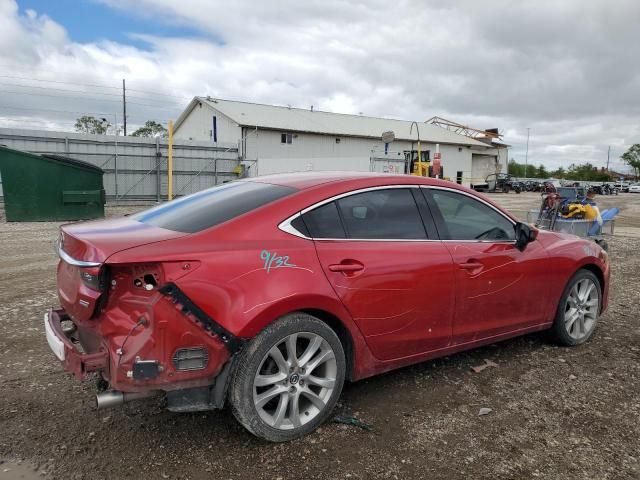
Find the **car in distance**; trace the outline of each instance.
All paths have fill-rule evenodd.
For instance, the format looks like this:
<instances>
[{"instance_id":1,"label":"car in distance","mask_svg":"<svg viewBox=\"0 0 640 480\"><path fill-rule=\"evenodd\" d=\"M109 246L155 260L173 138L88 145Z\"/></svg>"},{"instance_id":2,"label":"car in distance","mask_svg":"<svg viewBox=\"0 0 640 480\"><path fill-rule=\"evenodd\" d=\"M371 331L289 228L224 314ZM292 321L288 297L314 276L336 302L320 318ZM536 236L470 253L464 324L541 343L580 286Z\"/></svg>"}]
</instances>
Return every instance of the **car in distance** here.
<instances>
[{"instance_id":1,"label":"car in distance","mask_svg":"<svg viewBox=\"0 0 640 480\"><path fill-rule=\"evenodd\" d=\"M499 192L508 193L513 189L517 194L522 191L524 184L509 174L505 173L494 173L488 175L483 183L472 184L472 189L478 192Z\"/></svg>"},{"instance_id":2,"label":"car in distance","mask_svg":"<svg viewBox=\"0 0 640 480\"><path fill-rule=\"evenodd\" d=\"M444 181L413 176L339 172L277 175L236 181L169 202L128 217L62 225L58 242L57 286L61 306L45 313L45 330L50 347L66 369L80 379L96 371L105 390L96 396L99 408L160 394L166 396L168 410L179 412L207 410L230 404L234 416L252 433L270 441L287 441L311 432L329 416L346 381L355 381L389 370L531 332L549 330L562 345L579 345L591 337L609 296L609 256L597 244L563 233L540 231L521 222L488 199L467 188Z\"/></svg>"},{"instance_id":3,"label":"car in distance","mask_svg":"<svg viewBox=\"0 0 640 480\"><path fill-rule=\"evenodd\" d=\"M631 193L640 193L640 184L633 184L629 186L628 192Z\"/></svg>"}]
</instances>

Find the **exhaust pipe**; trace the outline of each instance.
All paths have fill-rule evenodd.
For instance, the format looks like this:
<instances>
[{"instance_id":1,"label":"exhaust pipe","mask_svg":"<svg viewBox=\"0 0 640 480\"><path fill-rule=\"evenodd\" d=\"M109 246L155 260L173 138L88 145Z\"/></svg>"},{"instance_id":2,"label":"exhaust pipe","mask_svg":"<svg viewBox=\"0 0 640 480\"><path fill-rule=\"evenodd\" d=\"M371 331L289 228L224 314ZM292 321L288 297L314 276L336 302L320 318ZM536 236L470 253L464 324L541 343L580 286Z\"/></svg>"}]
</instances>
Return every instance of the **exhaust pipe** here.
<instances>
[{"instance_id":1,"label":"exhaust pipe","mask_svg":"<svg viewBox=\"0 0 640 480\"><path fill-rule=\"evenodd\" d=\"M138 400L148 398L156 395L158 392L154 391L144 392L123 392L114 390L100 393L96 395L96 406L98 410L119 406L134 400Z\"/></svg>"}]
</instances>

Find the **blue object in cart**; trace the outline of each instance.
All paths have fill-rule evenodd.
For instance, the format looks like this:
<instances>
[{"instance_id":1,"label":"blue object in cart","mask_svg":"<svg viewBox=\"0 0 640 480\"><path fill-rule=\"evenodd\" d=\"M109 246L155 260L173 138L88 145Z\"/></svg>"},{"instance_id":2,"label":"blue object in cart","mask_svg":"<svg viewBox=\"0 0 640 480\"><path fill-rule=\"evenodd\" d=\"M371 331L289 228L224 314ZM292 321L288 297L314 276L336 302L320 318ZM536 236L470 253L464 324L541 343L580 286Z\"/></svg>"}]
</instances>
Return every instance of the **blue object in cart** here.
<instances>
[{"instance_id":1,"label":"blue object in cart","mask_svg":"<svg viewBox=\"0 0 640 480\"><path fill-rule=\"evenodd\" d=\"M602 211L601 216L603 223L608 220L612 220L616 216L617 216L620 210L616 207ZM598 222L594 222L593 226L591 228L588 232L588 236L598 235L601 226Z\"/></svg>"}]
</instances>

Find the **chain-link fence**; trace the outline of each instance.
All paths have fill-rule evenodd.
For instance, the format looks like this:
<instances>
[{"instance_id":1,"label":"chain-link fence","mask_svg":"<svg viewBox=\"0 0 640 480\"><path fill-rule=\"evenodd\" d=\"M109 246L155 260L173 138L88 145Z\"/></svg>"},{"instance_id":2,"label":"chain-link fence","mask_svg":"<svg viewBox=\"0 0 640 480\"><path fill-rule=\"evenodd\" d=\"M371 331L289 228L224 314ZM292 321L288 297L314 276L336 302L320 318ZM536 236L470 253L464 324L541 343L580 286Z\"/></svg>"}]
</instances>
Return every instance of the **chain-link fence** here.
<instances>
[{"instance_id":1,"label":"chain-link fence","mask_svg":"<svg viewBox=\"0 0 640 480\"><path fill-rule=\"evenodd\" d=\"M161 201L167 198L167 184L168 144L166 138L119 137L102 135L84 135L42 131L4 129L0 128L0 144L12 148L37 153L57 154L89 162L105 170L104 183L108 201ZM173 196L181 196L238 178L239 164L237 145L226 145L176 139L173 146Z\"/></svg>"}]
</instances>

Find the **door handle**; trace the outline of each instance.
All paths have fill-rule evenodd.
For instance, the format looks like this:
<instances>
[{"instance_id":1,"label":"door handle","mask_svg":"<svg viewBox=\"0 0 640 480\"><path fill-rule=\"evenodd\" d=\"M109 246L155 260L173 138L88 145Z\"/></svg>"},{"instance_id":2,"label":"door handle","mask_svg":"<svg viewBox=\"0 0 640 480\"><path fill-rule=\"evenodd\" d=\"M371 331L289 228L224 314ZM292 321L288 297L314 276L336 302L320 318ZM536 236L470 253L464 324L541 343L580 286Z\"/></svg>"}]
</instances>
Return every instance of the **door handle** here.
<instances>
[{"instance_id":1,"label":"door handle","mask_svg":"<svg viewBox=\"0 0 640 480\"><path fill-rule=\"evenodd\" d=\"M364 269L364 265L355 263L342 263L338 264L333 264L328 266L328 269L333 272L341 272L345 273L354 272L360 271Z\"/></svg>"},{"instance_id":2,"label":"door handle","mask_svg":"<svg viewBox=\"0 0 640 480\"><path fill-rule=\"evenodd\" d=\"M472 260L465 262L459 264L460 268L467 270L476 270L481 269L485 266L482 263Z\"/></svg>"}]
</instances>

